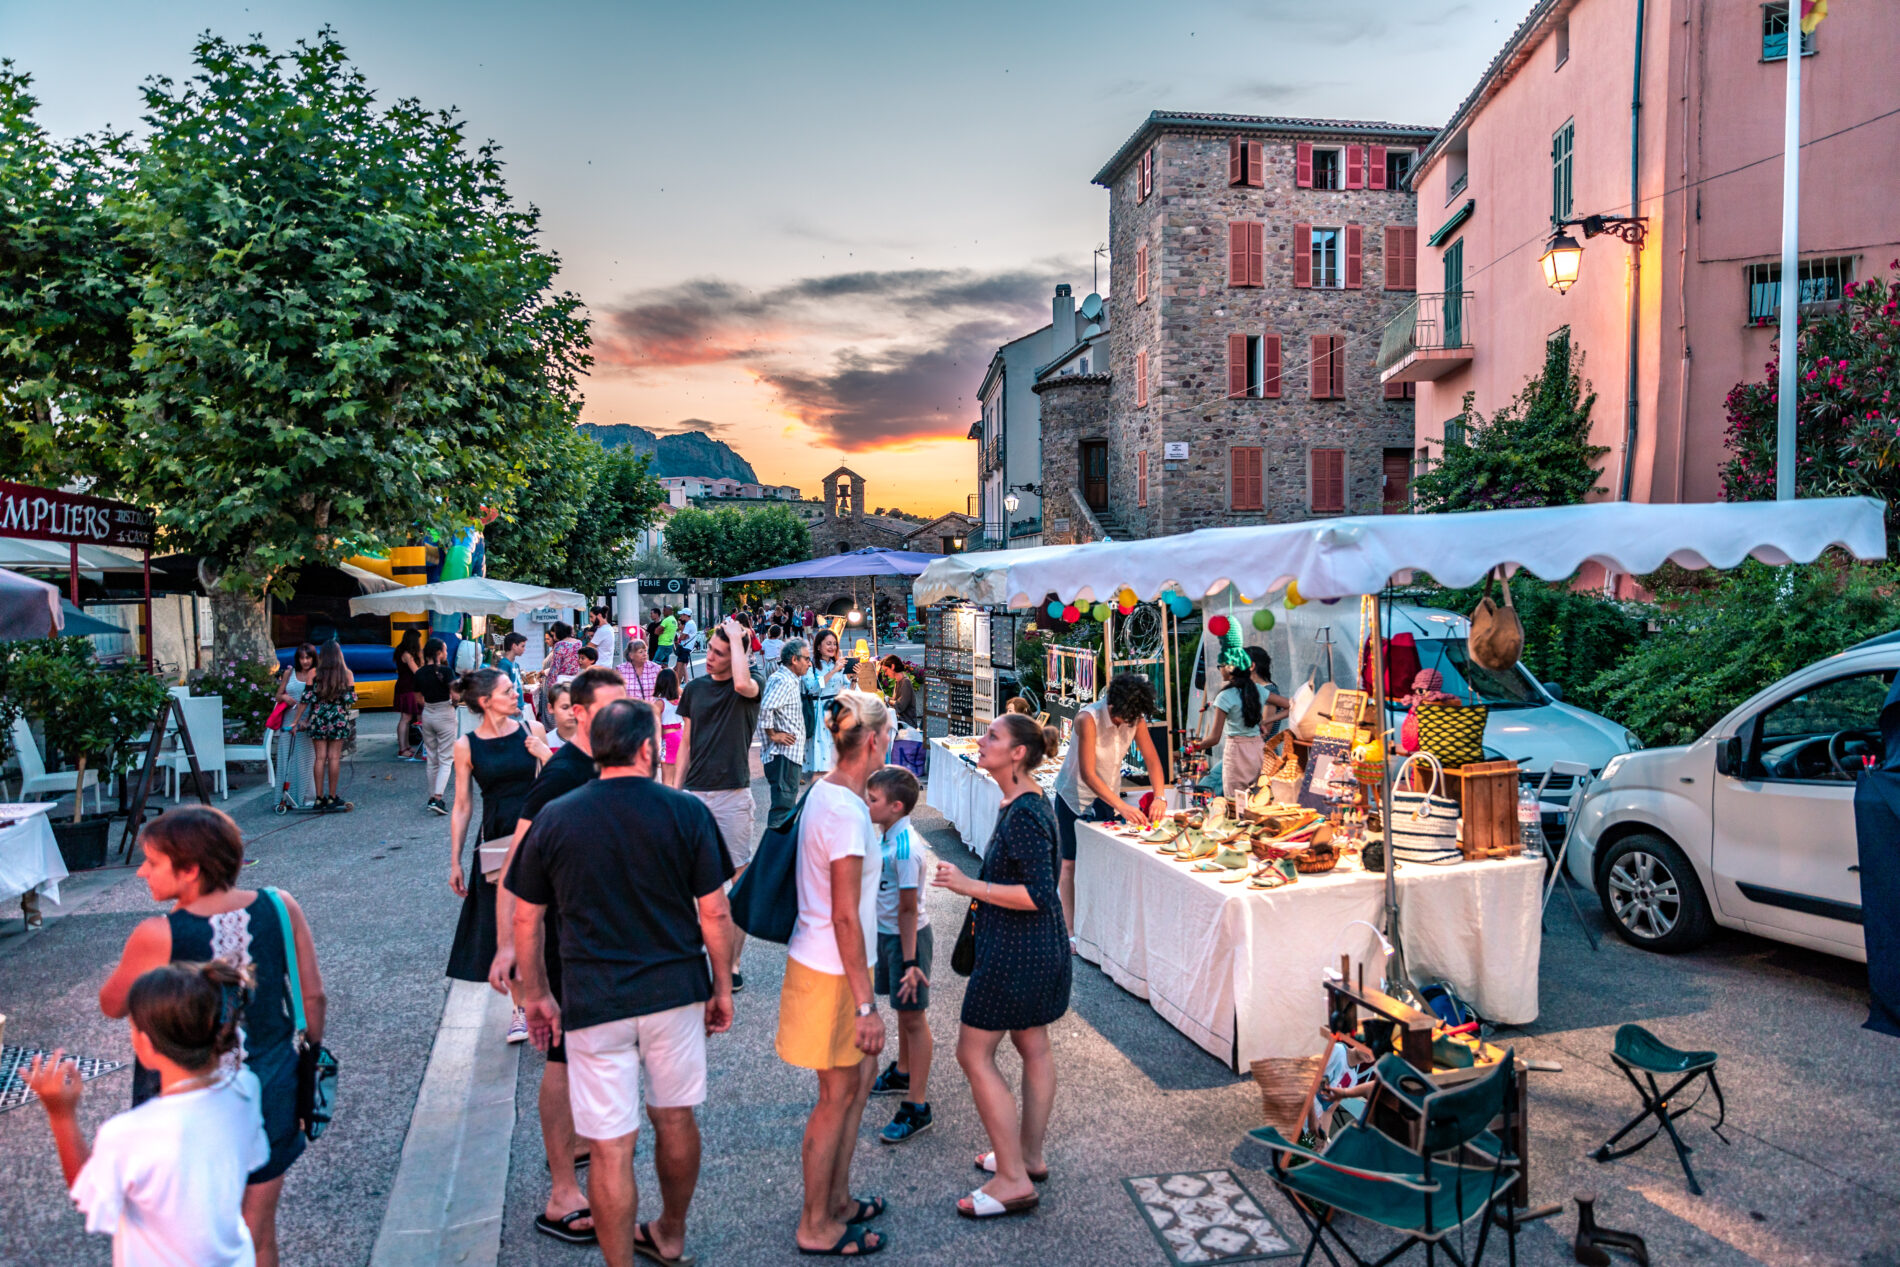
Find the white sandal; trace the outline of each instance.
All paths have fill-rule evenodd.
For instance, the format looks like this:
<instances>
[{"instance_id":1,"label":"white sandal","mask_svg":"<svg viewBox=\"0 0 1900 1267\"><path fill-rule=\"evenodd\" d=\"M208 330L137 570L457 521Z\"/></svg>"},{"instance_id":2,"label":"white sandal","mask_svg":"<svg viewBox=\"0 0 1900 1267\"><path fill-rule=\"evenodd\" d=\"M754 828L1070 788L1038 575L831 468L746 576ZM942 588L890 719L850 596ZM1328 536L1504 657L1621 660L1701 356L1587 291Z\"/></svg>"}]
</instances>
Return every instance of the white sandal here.
<instances>
[{"instance_id":1,"label":"white sandal","mask_svg":"<svg viewBox=\"0 0 1900 1267\"><path fill-rule=\"evenodd\" d=\"M978 1156L975 1160L975 1168L982 1173L992 1175L996 1174L996 1158L993 1150ZM1039 1172L1026 1169L1026 1173L1032 1183L1045 1183L1049 1177L1049 1171L1045 1169Z\"/></svg>"},{"instance_id":2,"label":"white sandal","mask_svg":"<svg viewBox=\"0 0 1900 1267\"><path fill-rule=\"evenodd\" d=\"M967 1209L960 1201L956 1209L960 1216L973 1219L986 1219L1026 1213L1035 1209L1039 1205L1040 1197L1036 1194L1008 1201L1000 1201L979 1188L969 1194L970 1205Z\"/></svg>"}]
</instances>

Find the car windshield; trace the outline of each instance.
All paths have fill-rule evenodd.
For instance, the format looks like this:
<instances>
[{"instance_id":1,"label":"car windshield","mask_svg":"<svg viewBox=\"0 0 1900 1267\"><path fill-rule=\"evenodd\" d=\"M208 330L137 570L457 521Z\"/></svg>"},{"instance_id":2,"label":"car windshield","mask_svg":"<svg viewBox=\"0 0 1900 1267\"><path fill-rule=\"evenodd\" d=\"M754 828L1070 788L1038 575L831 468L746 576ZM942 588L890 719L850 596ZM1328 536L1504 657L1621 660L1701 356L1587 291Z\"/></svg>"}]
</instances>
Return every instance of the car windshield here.
<instances>
[{"instance_id":1,"label":"car windshield","mask_svg":"<svg viewBox=\"0 0 1900 1267\"><path fill-rule=\"evenodd\" d=\"M1539 686L1519 664L1504 672L1492 671L1470 661L1465 638L1418 639L1417 647L1422 665L1426 670L1436 670L1443 675L1443 690L1462 699L1500 709L1535 707L1547 704L1549 700Z\"/></svg>"}]
</instances>

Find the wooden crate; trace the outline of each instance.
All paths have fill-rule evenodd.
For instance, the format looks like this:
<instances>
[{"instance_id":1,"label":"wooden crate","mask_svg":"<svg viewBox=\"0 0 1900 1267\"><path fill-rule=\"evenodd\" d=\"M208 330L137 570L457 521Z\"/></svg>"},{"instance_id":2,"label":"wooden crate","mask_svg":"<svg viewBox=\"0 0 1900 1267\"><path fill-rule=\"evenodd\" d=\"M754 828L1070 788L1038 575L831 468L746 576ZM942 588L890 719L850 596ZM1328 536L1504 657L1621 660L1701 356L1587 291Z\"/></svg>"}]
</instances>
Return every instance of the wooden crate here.
<instances>
[{"instance_id":1,"label":"wooden crate","mask_svg":"<svg viewBox=\"0 0 1900 1267\"><path fill-rule=\"evenodd\" d=\"M1519 783L1518 764L1514 761L1493 761L1468 764L1445 772L1449 795L1460 803L1462 819L1461 849L1466 859L1495 858L1519 855L1522 850L1517 814Z\"/></svg>"}]
</instances>

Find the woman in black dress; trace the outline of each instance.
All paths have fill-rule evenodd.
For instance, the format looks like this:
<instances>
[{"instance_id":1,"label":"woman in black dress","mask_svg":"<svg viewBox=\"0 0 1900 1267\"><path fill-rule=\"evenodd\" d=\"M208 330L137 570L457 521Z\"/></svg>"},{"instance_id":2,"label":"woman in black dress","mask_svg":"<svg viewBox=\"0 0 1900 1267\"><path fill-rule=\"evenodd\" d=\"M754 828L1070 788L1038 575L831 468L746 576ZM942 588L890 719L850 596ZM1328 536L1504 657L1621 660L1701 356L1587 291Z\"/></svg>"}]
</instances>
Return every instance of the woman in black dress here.
<instances>
[{"instance_id":1,"label":"woman in black dress","mask_svg":"<svg viewBox=\"0 0 1900 1267\"><path fill-rule=\"evenodd\" d=\"M957 1052L993 1150L977 1159L977 1168L994 1177L957 1204L963 1217L984 1218L1026 1212L1039 1204L1034 1184L1048 1178L1043 1142L1057 1086L1046 1027L1068 1011L1071 988L1070 948L1060 905L1055 868L1056 826L1053 812L1031 774L1057 742L1056 733L1023 714L1007 714L995 720L978 743L978 765L995 779L1005 798L978 877L972 879L948 863L939 863L934 883L975 901L975 964L965 993ZM1023 1101L1020 1117L1009 1085L997 1067L996 1054L1006 1032L1021 1057Z\"/></svg>"},{"instance_id":2,"label":"woman in black dress","mask_svg":"<svg viewBox=\"0 0 1900 1267\"><path fill-rule=\"evenodd\" d=\"M510 846L521 805L549 753L540 724L519 717L519 697L511 680L498 669L484 668L465 674L458 685L461 702L481 715L477 727L454 743L455 794L451 816L451 889L464 900L446 973L451 979L486 983L497 946L496 879ZM474 876L466 880L462 859L472 807L471 778L481 791L482 817ZM523 1013L518 1006L507 1037L510 1042L526 1041L527 1031Z\"/></svg>"}]
</instances>

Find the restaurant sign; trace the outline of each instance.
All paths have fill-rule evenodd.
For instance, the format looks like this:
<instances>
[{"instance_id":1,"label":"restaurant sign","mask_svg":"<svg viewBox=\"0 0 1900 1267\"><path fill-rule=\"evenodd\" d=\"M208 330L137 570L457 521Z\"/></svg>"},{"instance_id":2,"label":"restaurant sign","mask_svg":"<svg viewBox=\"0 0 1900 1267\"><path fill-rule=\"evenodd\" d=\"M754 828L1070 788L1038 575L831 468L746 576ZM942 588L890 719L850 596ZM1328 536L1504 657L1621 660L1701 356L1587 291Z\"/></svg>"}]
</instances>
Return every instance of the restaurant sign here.
<instances>
[{"instance_id":1,"label":"restaurant sign","mask_svg":"<svg viewBox=\"0 0 1900 1267\"><path fill-rule=\"evenodd\" d=\"M0 537L143 549L151 546L154 522L154 515L126 503L0 480Z\"/></svg>"}]
</instances>

